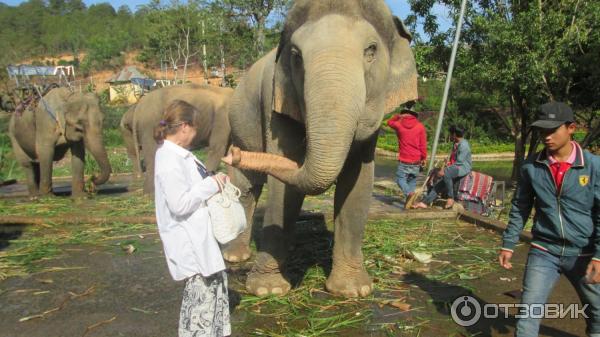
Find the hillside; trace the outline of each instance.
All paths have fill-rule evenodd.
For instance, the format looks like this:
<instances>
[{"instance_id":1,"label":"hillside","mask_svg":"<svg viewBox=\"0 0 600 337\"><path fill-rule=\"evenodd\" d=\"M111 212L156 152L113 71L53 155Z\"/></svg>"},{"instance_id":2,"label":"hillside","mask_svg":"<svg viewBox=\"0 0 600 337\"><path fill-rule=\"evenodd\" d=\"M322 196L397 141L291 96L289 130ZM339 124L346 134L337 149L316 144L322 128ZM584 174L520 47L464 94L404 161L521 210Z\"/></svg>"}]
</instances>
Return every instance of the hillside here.
<instances>
[{"instance_id":1,"label":"hillside","mask_svg":"<svg viewBox=\"0 0 600 337\"><path fill-rule=\"evenodd\" d=\"M123 65L118 67L97 71L91 71L90 75L86 77L81 76L79 69L75 68L76 80L75 86L79 84L84 86L91 82L95 84L96 92L99 93L109 88L108 80L126 66L135 66L144 74L154 79L162 79L173 80L175 76L173 69L168 69L166 73L158 67L148 67L143 63L136 61L140 51L133 51L123 54ZM74 55L70 54L64 54L53 56L46 56L39 58L27 59L23 60L18 64L59 64L60 61L69 63L74 61ZM204 83L204 72L201 64L195 62L188 65L186 76L186 81L200 84ZM240 70L232 67L227 67L227 74L234 74L236 80L239 79ZM220 85L221 78L215 78L209 78L209 83L215 85ZM181 62L178 73L178 79L181 79L183 72L183 67ZM79 61L85 58L85 53L79 53L78 57Z\"/></svg>"}]
</instances>

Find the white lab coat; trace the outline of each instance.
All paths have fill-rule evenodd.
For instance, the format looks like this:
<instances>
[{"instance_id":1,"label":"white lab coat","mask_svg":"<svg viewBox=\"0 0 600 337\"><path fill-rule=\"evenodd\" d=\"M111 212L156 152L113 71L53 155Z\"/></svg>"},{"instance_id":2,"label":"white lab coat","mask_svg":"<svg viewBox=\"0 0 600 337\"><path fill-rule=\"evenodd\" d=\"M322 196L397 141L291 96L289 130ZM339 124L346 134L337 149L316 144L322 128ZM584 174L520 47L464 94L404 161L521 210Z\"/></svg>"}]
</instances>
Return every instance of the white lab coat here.
<instances>
[{"instance_id":1,"label":"white lab coat","mask_svg":"<svg viewBox=\"0 0 600 337\"><path fill-rule=\"evenodd\" d=\"M198 169L199 160L189 151L165 139L165 141L157 150L155 158L155 199L156 217L160 236L162 241L169 270L174 280L182 280L197 274L204 276L209 276L225 269L225 264L218 243L214 237L207 206L205 201L219 191L218 185L214 179L209 177L203 179Z\"/></svg>"}]
</instances>

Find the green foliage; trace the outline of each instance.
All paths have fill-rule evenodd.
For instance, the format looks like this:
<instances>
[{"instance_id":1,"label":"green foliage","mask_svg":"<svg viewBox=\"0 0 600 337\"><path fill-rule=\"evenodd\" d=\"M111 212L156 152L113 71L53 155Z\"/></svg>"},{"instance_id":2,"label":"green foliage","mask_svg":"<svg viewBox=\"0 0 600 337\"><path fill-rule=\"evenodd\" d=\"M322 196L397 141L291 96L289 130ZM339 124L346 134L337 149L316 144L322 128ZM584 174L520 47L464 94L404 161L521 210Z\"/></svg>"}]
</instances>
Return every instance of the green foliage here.
<instances>
[{"instance_id":1,"label":"green foliage","mask_svg":"<svg viewBox=\"0 0 600 337\"><path fill-rule=\"evenodd\" d=\"M0 43L4 48L4 52L0 56L0 66L4 67L8 64L21 62L25 58L32 58L63 53L69 53L76 55L82 51L88 51L88 56L82 62L82 66L87 70L111 65L109 60L120 52L142 46L141 33L143 29L141 22L141 16L122 10L117 13L111 5L107 3L92 5L88 8L80 0L64 1L51 1L47 3L40 0L31 0L14 7L10 6L0 6Z\"/></svg>"},{"instance_id":2,"label":"green foliage","mask_svg":"<svg viewBox=\"0 0 600 337\"><path fill-rule=\"evenodd\" d=\"M13 154L12 147L8 134L8 129L9 115L0 112L0 182L20 177L20 166Z\"/></svg>"},{"instance_id":3,"label":"green foliage","mask_svg":"<svg viewBox=\"0 0 600 337\"><path fill-rule=\"evenodd\" d=\"M94 36L88 43L88 53L81 65L81 70L83 74L88 75L91 70L97 70L102 69L108 66L119 67L123 65L123 60L119 57L125 46L125 42L122 35L117 34L106 34L108 35Z\"/></svg>"}]
</instances>

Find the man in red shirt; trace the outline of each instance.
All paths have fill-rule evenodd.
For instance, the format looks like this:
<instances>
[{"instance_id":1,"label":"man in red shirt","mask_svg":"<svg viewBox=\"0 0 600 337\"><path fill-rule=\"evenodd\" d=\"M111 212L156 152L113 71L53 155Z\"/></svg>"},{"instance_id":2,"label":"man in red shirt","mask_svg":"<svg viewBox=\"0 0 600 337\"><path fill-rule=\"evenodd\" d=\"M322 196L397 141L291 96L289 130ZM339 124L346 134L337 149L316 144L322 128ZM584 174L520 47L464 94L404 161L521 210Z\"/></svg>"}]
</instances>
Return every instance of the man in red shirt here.
<instances>
[{"instance_id":1,"label":"man in red shirt","mask_svg":"<svg viewBox=\"0 0 600 337\"><path fill-rule=\"evenodd\" d=\"M416 186L416 182L421 166L424 165L427 157L427 144L426 131L423 125L418 119L418 113L408 107L401 110L401 113L393 116L386 124L395 130L398 140L398 159L399 163L397 171L397 183L407 200L414 193Z\"/></svg>"}]
</instances>

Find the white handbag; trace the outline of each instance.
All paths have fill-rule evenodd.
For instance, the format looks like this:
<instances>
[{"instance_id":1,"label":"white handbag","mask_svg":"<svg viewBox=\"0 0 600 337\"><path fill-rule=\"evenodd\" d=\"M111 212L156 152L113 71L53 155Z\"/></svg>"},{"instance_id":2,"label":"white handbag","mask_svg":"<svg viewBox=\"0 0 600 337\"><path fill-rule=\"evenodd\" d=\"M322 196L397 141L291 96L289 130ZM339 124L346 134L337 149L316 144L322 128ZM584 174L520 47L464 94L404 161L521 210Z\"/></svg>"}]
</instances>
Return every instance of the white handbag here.
<instances>
[{"instance_id":1,"label":"white handbag","mask_svg":"<svg viewBox=\"0 0 600 337\"><path fill-rule=\"evenodd\" d=\"M219 185L221 191L207 200L208 210L212 224L213 229L213 233L217 241L221 244L225 244L231 241L241 234L246 229L247 223L244 209L239 200L241 193L238 188L228 181L224 186L218 179L215 179Z\"/></svg>"}]
</instances>

